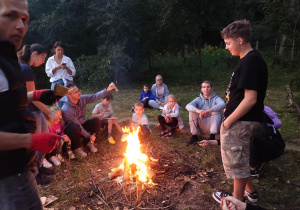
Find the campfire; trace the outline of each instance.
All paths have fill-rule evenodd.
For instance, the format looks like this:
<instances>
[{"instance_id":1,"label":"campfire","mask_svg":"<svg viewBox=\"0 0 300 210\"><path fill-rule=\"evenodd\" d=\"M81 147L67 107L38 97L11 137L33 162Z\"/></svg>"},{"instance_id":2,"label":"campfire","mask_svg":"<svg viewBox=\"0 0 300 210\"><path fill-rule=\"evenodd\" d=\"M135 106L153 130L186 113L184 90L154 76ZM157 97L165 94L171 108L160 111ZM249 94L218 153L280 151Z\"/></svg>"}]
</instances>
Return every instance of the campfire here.
<instances>
[{"instance_id":1,"label":"campfire","mask_svg":"<svg viewBox=\"0 0 300 210\"><path fill-rule=\"evenodd\" d=\"M127 141L127 145L126 152L124 155L123 163L117 168L112 169L111 173L108 174L109 178L112 179L123 175L123 182L131 181L144 184L150 185L154 185L152 180L154 173L148 165L149 159L146 154L141 151L141 146L140 141L138 137L139 128L131 130L126 126L122 129L125 134L122 138L122 142Z\"/></svg>"}]
</instances>

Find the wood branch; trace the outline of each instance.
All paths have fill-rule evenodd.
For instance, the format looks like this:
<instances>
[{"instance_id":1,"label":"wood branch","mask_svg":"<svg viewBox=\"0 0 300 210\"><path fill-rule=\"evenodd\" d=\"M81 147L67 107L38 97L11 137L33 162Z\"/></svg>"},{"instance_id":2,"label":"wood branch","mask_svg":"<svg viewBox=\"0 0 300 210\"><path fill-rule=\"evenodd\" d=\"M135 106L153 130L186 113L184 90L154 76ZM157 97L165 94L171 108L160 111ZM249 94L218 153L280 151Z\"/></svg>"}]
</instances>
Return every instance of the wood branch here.
<instances>
[{"instance_id":1,"label":"wood branch","mask_svg":"<svg viewBox=\"0 0 300 210\"><path fill-rule=\"evenodd\" d=\"M298 104L296 103L295 102L293 98L293 96L291 88L293 80L292 79L290 83L286 85L286 87L288 94L289 101L290 105L295 107L298 115L298 127L300 130L300 108Z\"/></svg>"}]
</instances>

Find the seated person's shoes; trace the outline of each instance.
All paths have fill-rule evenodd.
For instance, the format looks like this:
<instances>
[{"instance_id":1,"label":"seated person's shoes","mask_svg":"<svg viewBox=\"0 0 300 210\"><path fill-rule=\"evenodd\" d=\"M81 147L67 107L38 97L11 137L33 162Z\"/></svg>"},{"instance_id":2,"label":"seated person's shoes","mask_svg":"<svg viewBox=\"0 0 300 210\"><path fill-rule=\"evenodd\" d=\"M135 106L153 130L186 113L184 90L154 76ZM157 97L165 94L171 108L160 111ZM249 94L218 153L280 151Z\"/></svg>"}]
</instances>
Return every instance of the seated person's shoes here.
<instances>
[{"instance_id":1,"label":"seated person's shoes","mask_svg":"<svg viewBox=\"0 0 300 210\"><path fill-rule=\"evenodd\" d=\"M73 159L75 159L75 157L74 153L70 150L71 151L67 151L67 154L70 160Z\"/></svg>"},{"instance_id":2,"label":"seated person's shoes","mask_svg":"<svg viewBox=\"0 0 300 210\"><path fill-rule=\"evenodd\" d=\"M58 158L60 162L64 162L64 159L61 154L58 154L56 157Z\"/></svg>"},{"instance_id":3,"label":"seated person's shoes","mask_svg":"<svg viewBox=\"0 0 300 210\"><path fill-rule=\"evenodd\" d=\"M55 170L51 168L47 168L41 167L37 169L39 170L38 171L41 176L41 174L46 175L54 175L55 174Z\"/></svg>"},{"instance_id":4,"label":"seated person's shoes","mask_svg":"<svg viewBox=\"0 0 300 210\"><path fill-rule=\"evenodd\" d=\"M197 135L193 135L189 141L187 142L186 146L190 146L196 144L198 142L198 138Z\"/></svg>"},{"instance_id":5,"label":"seated person's shoes","mask_svg":"<svg viewBox=\"0 0 300 210\"><path fill-rule=\"evenodd\" d=\"M78 159L79 158L86 157L87 155L82 149L80 146L79 148L75 149L74 152Z\"/></svg>"},{"instance_id":6,"label":"seated person's shoes","mask_svg":"<svg viewBox=\"0 0 300 210\"><path fill-rule=\"evenodd\" d=\"M42 166L45 168L51 168L52 166L53 165L49 162L44 158L43 157Z\"/></svg>"},{"instance_id":7,"label":"seated person's shoes","mask_svg":"<svg viewBox=\"0 0 300 210\"><path fill-rule=\"evenodd\" d=\"M45 174L41 174L39 173L35 178L38 185L45 185L51 183L54 179L53 177L44 175Z\"/></svg>"},{"instance_id":8,"label":"seated person's shoes","mask_svg":"<svg viewBox=\"0 0 300 210\"><path fill-rule=\"evenodd\" d=\"M96 153L97 152L97 148L95 147L94 143L89 142L87 145L87 148L91 151L89 152Z\"/></svg>"},{"instance_id":9,"label":"seated person's shoes","mask_svg":"<svg viewBox=\"0 0 300 210\"><path fill-rule=\"evenodd\" d=\"M56 166L60 166L61 164L61 162L59 160L57 156L52 156L49 158L49 162L50 161Z\"/></svg>"},{"instance_id":10,"label":"seated person's shoes","mask_svg":"<svg viewBox=\"0 0 300 210\"><path fill-rule=\"evenodd\" d=\"M157 136L162 137L166 135L168 135L169 131L163 131Z\"/></svg>"},{"instance_id":11,"label":"seated person's shoes","mask_svg":"<svg viewBox=\"0 0 300 210\"><path fill-rule=\"evenodd\" d=\"M165 136L168 138L172 138L174 136L174 132L170 132Z\"/></svg>"},{"instance_id":12,"label":"seated person's shoes","mask_svg":"<svg viewBox=\"0 0 300 210\"><path fill-rule=\"evenodd\" d=\"M108 142L111 144L115 144L116 143L111 135L108 139Z\"/></svg>"}]
</instances>

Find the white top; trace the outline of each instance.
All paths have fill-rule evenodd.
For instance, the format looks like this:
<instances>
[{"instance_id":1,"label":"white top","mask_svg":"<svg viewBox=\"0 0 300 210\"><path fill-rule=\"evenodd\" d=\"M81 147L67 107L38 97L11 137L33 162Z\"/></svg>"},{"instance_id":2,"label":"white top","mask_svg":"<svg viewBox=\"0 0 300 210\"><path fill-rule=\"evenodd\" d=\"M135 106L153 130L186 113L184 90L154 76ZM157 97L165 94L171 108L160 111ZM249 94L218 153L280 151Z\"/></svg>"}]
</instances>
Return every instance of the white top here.
<instances>
[{"instance_id":1,"label":"white top","mask_svg":"<svg viewBox=\"0 0 300 210\"><path fill-rule=\"evenodd\" d=\"M62 63L66 63L66 66L72 71L72 75L68 74L66 70L62 69L59 69L53 74L52 70L58 65L54 58L54 54L53 56L49 57L46 63L46 70L45 70L48 77L50 77L50 82L54 82L61 79L66 80L73 81L73 76L75 76L76 70L72 61L70 58L64 55L63 55L62 59Z\"/></svg>"},{"instance_id":2,"label":"white top","mask_svg":"<svg viewBox=\"0 0 300 210\"><path fill-rule=\"evenodd\" d=\"M109 118L113 116L113 110L111 104L109 104L107 108L104 108L102 105L102 103L100 103L96 105L92 112L94 114L100 114L104 112L104 114L103 118L100 119Z\"/></svg>"},{"instance_id":3,"label":"white top","mask_svg":"<svg viewBox=\"0 0 300 210\"><path fill-rule=\"evenodd\" d=\"M164 91L164 87L162 85L161 89L157 88L157 94L160 98L161 97L165 95Z\"/></svg>"},{"instance_id":4,"label":"white top","mask_svg":"<svg viewBox=\"0 0 300 210\"><path fill-rule=\"evenodd\" d=\"M0 92L4 92L10 89L9 88L8 80L7 80L5 75L1 68L0 69Z\"/></svg>"}]
</instances>

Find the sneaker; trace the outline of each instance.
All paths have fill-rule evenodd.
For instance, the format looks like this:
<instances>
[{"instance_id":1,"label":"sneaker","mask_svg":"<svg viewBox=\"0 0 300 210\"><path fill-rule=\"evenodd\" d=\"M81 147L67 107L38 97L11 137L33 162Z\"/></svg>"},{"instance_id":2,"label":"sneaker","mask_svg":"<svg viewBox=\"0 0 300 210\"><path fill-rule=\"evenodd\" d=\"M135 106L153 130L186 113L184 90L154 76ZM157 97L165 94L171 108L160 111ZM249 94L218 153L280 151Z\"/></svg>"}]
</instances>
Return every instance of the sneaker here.
<instances>
[{"instance_id":1,"label":"sneaker","mask_svg":"<svg viewBox=\"0 0 300 210\"><path fill-rule=\"evenodd\" d=\"M89 142L87 145L87 148L91 151L89 152L96 153L97 152L97 148L95 147L94 143Z\"/></svg>"},{"instance_id":2,"label":"sneaker","mask_svg":"<svg viewBox=\"0 0 300 210\"><path fill-rule=\"evenodd\" d=\"M221 202L222 197L232 196L232 193L228 193L218 192L214 192L212 195L212 196L218 203L222 203Z\"/></svg>"},{"instance_id":3,"label":"sneaker","mask_svg":"<svg viewBox=\"0 0 300 210\"><path fill-rule=\"evenodd\" d=\"M42 164L43 167L46 168L51 168L52 166L51 162L50 164L44 157Z\"/></svg>"},{"instance_id":4,"label":"sneaker","mask_svg":"<svg viewBox=\"0 0 300 210\"><path fill-rule=\"evenodd\" d=\"M255 177L259 178L259 174L257 169L252 170L250 169L251 176L255 178Z\"/></svg>"},{"instance_id":5,"label":"sneaker","mask_svg":"<svg viewBox=\"0 0 300 210\"><path fill-rule=\"evenodd\" d=\"M168 131L163 131L157 136L162 137L168 134L170 132Z\"/></svg>"},{"instance_id":6,"label":"sneaker","mask_svg":"<svg viewBox=\"0 0 300 210\"><path fill-rule=\"evenodd\" d=\"M38 168L38 170L39 174L48 175L54 175L55 174L55 170L51 168L47 168L42 167Z\"/></svg>"},{"instance_id":7,"label":"sneaker","mask_svg":"<svg viewBox=\"0 0 300 210\"><path fill-rule=\"evenodd\" d=\"M108 139L108 142L111 144L115 144L116 143L111 135Z\"/></svg>"},{"instance_id":8,"label":"sneaker","mask_svg":"<svg viewBox=\"0 0 300 210\"><path fill-rule=\"evenodd\" d=\"M161 106L160 105L159 110L163 110L164 108L165 107Z\"/></svg>"},{"instance_id":9,"label":"sneaker","mask_svg":"<svg viewBox=\"0 0 300 210\"><path fill-rule=\"evenodd\" d=\"M130 112L134 112L134 107L131 107L131 108Z\"/></svg>"},{"instance_id":10,"label":"sneaker","mask_svg":"<svg viewBox=\"0 0 300 210\"><path fill-rule=\"evenodd\" d=\"M75 149L74 152L78 159L79 158L86 157L87 155L88 154L84 152L80 146L79 148Z\"/></svg>"},{"instance_id":11,"label":"sneaker","mask_svg":"<svg viewBox=\"0 0 300 210\"><path fill-rule=\"evenodd\" d=\"M196 135L192 135L191 139L187 142L186 146L190 146L196 144L198 141L198 136Z\"/></svg>"},{"instance_id":12,"label":"sneaker","mask_svg":"<svg viewBox=\"0 0 300 210\"><path fill-rule=\"evenodd\" d=\"M166 136L168 138L170 138L174 136L174 133L173 132L169 132Z\"/></svg>"},{"instance_id":13,"label":"sneaker","mask_svg":"<svg viewBox=\"0 0 300 210\"><path fill-rule=\"evenodd\" d=\"M247 197L247 198L250 202L255 203L258 201L258 194L256 190L255 191L251 193L246 190L244 192L244 196Z\"/></svg>"},{"instance_id":14,"label":"sneaker","mask_svg":"<svg viewBox=\"0 0 300 210\"><path fill-rule=\"evenodd\" d=\"M56 157L58 158L60 162L64 162L64 159L61 154L58 154Z\"/></svg>"},{"instance_id":15,"label":"sneaker","mask_svg":"<svg viewBox=\"0 0 300 210\"><path fill-rule=\"evenodd\" d=\"M44 175L39 173L35 178L37 183L37 185L45 185L51 183L54 179L53 177Z\"/></svg>"},{"instance_id":16,"label":"sneaker","mask_svg":"<svg viewBox=\"0 0 300 210\"><path fill-rule=\"evenodd\" d=\"M50 161L56 166L60 166L61 164L61 163L57 157L58 156L52 156L49 158L49 162Z\"/></svg>"},{"instance_id":17,"label":"sneaker","mask_svg":"<svg viewBox=\"0 0 300 210\"><path fill-rule=\"evenodd\" d=\"M75 159L75 157L74 153L70 150L71 151L67 151L67 152L69 159Z\"/></svg>"}]
</instances>

